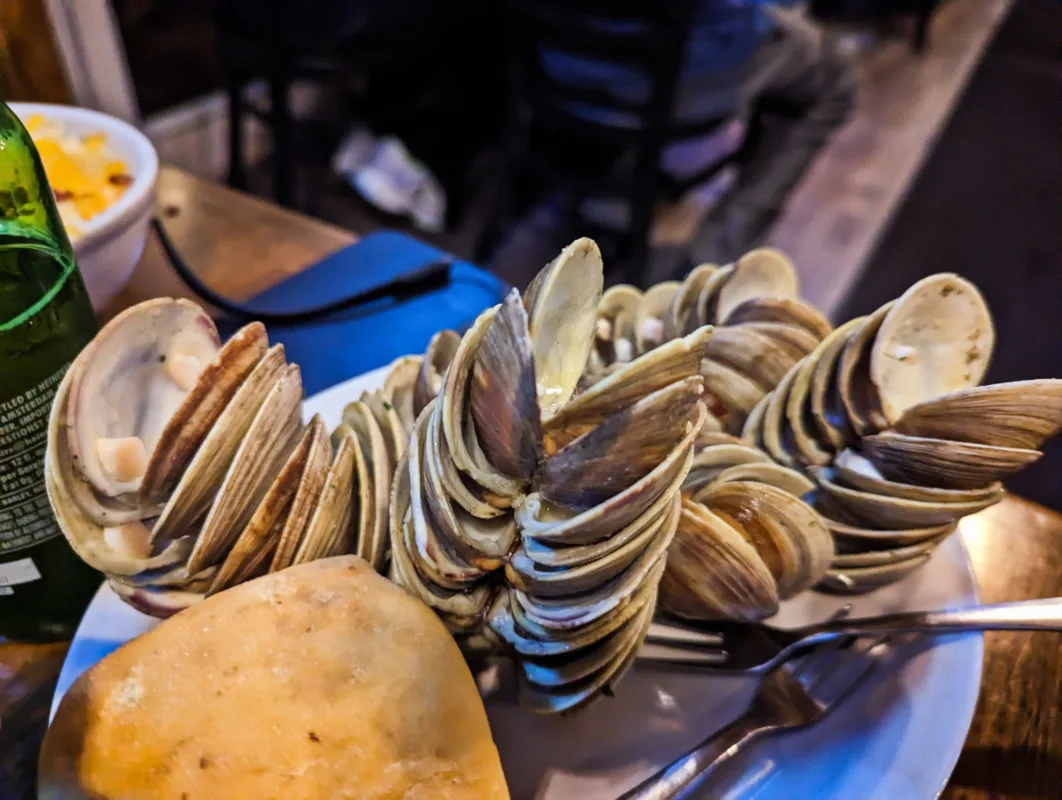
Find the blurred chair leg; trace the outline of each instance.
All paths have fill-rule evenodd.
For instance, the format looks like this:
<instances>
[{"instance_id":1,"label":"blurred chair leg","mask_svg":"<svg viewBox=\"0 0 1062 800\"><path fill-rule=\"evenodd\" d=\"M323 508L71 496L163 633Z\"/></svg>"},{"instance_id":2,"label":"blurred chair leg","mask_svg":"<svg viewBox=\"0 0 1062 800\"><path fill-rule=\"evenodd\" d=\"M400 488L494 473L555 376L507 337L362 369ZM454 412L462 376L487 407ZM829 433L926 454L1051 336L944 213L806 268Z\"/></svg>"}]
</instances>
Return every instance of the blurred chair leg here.
<instances>
[{"instance_id":1,"label":"blurred chair leg","mask_svg":"<svg viewBox=\"0 0 1062 800\"><path fill-rule=\"evenodd\" d=\"M243 124L244 112L242 94L242 86L236 81L231 81L227 87L229 127L228 136L228 165L227 182L229 186L239 189L246 189L247 184L244 157L244 128Z\"/></svg>"}]
</instances>

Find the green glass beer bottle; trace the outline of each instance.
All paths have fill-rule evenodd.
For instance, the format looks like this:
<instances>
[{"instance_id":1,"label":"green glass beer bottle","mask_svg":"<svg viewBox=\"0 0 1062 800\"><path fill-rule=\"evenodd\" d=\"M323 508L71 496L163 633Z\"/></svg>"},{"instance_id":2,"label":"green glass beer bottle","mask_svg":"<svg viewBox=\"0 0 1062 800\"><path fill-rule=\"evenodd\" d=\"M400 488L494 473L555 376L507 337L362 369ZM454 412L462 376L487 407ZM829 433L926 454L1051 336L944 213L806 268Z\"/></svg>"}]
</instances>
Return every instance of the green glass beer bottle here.
<instances>
[{"instance_id":1,"label":"green glass beer bottle","mask_svg":"<svg viewBox=\"0 0 1062 800\"><path fill-rule=\"evenodd\" d=\"M43 641L69 638L102 578L73 552L59 529L50 508L44 482L44 456L51 401L68 366L97 331L97 323L36 148L23 125L7 105L0 101L0 636L16 640Z\"/></svg>"}]
</instances>

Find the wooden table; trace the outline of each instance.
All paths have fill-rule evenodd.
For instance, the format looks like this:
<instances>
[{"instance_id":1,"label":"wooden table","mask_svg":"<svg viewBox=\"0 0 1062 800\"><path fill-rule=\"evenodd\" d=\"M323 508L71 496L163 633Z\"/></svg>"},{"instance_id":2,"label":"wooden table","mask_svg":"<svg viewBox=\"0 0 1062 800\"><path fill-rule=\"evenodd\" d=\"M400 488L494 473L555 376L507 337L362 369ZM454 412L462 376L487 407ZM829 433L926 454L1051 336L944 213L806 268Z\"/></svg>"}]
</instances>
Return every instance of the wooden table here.
<instances>
[{"instance_id":1,"label":"wooden table","mask_svg":"<svg viewBox=\"0 0 1062 800\"><path fill-rule=\"evenodd\" d=\"M967 743L944 796L947 800L1005 798L1057 800L1062 794L1062 643L1056 634L987 633L982 693ZM234 298L247 298L355 239L351 233L165 168L159 184L159 211L177 247L208 284ZM984 601L993 602L1062 595L1062 515L1009 496L1002 503L962 522L961 531L969 550ZM0 644L0 800L31 794L36 757L54 685L67 648L65 644L38 646ZM119 301L122 306L150 296L187 293L166 266L156 243L151 242L130 286Z\"/></svg>"}]
</instances>

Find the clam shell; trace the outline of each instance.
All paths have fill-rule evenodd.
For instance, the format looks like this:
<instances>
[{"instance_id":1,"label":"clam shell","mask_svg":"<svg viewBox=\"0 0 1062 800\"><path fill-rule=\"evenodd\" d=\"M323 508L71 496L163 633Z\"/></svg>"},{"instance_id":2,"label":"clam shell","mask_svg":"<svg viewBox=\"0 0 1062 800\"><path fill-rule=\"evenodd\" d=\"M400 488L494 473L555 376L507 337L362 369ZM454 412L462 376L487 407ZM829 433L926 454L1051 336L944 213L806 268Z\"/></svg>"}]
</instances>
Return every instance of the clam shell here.
<instances>
[{"instance_id":1,"label":"clam shell","mask_svg":"<svg viewBox=\"0 0 1062 800\"><path fill-rule=\"evenodd\" d=\"M418 572L434 585L444 589L460 591L484 577L485 571L467 561L449 547L442 528L436 525L428 506L423 489L424 473L421 457L424 447L427 415L422 414L415 426L408 453L408 460L412 541L406 539L406 551Z\"/></svg>"},{"instance_id":2,"label":"clam shell","mask_svg":"<svg viewBox=\"0 0 1062 800\"><path fill-rule=\"evenodd\" d=\"M614 414L595 428L566 446L546 461L541 470L540 493L545 500L575 509L588 509L603 502L634 484L654 469L679 443L691 427L703 388L701 376L691 376L647 396L629 408Z\"/></svg>"},{"instance_id":3,"label":"clam shell","mask_svg":"<svg viewBox=\"0 0 1062 800\"><path fill-rule=\"evenodd\" d=\"M871 529L842 519L844 511L821 500L816 500L815 507L820 517L834 538L838 548L851 551L907 546L930 540L935 540L950 534L955 528L955 523L919 528L888 530Z\"/></svg>"},{"instance_id":4,"label":"clam shell","mask_svg":"<svg viewBox=\"0 0 1062 800\"><path fill-rule=\"evenodd\" d=\"M529 494L516 507L515 512L518 525L523 534L556 544L588 544L600 541L633 522L656 500L664 489L683 479L689 470L693 455L692 447L703 415L703 405L696 405L699 416L682 441L650 472L628 488L597 506L580 513L545 503L538 493Z\"/></svg>"},{"instance_id":5,"label":"clam shell","mask_svg":"<svg viewBox=\"0 0 1062 800\"><path fill-rule=\"evenodd\" d=\"M619 311L614 318L612 326L612 351L611 356L614 361L620 363L629 363L637 356L635 338L636 334L635 311L623 309Z\"/></svg>"},{"instance_id":6,"label":"clam shell","mask_svg":"<svg viewBox=\"0 0 1062 800\"><path fill-rule=\"evenodd\" d=\"M511 478L501 473L490 463L480 447L467 405L470 379L476 354L497 310L496 306L481 314L463 338L454 359L446 373L440 394L442 426L450 455L456 466L476 483L491 493L485 498L493 505L506 508L522 488L523 481Z\"/></svg>"},{"instance_id":7,"label":"clam shell","mask_svg":"<svg viewBox=\"0 0 1062 800\"><path fill-rule=\"evenodd\" d=\"M812 334L818 342L825 339L833 329L827 318L813 306L795 297L756 297L745 301L733 309L720 323L724 325L735 325L753 322L781 323L791 326L802 328Z\"/></svg>"},{"instance_id":8,"label":"clam shell","mask_svg":"<svg viewBox=\"0 0 1062 800\"><path fill-rule=\"evenodd\" d=\"M188 571L194 574L219 561L245 526L294 446L301 431L300 407L303 393L300 372L297 365L289 365L269 392L242 439L234 457L218 489L188 561Z\"/></svg>"},{"instance_id":9,"label":"clam shell","mask_svg":"<svg viewBox=\"0 0 1062 800\"><path fill-rule=\"evenodd\" d=\"M757 331L791 347L805 355L813 351L820 341L816 336L803 328L785 323L771 322L748 322L739 325L744 329Z\"/></svg>"},{"instance_id":10,"label":"clam shell","mask_svg":"<svg viewBox=\"0 0 1062 800\"><path fill-rule=\"evenodd\" d=\"M166 360L177 353L193 357L204 367L216 359L220 349L219 336L212 320L200 307L190 301L159 298L132 307L114 318L101 330L73 364L66 413L69 450L81 473L99 493L111 497L139 491L143 475L122 481L107 473L96 450L99 439L138 437L150 458L175 412L179 409L192 386L182 387L168 374Z\"/></svg>"},{"instance_id":11,"label":"clam shell","mask_svg":"<svg viewBox=\"0 0 1062 800\"><path fill-rule=\"evenodd\" d=\"M422 416L425 437L422 447L422 492L432 519L442 535L461 558L484 571L498 569L516 541L516 522L510 515L489 517L485 519L474 516L459 505L452 503L438 467L439 459L436 449L439 438L437 431L438 415L426 410Z\"/></svg>"},{"instance_id":12,"label":"clam shell","mask_svg":"<svg viewBox=\"0 0 1062 800\"><path fill-rule=\"evenodd\" d=\"M368 469L368 475L364 481L359 474L359 486L371 489L368 493L359 488L362 499L357 532L356 553L379 571L385 565L387 550L388 504L393 468L383 434L370 408L364 403L359 401L344 407L343 420L354 432L360 453Z\"/></svg>"},{"instance_id":13,"label":"clam shell","mask_svg":"<svg viewBox=\"0 0 1062 800\"><path fill-rule=\"evenodd\" d=\"M689 272L672 298L670 309L664 320L665 326L665 338L669 340L683 336L709 323L708 319L699 316L698 299L705 284L711 276L719 269L718 265L707 263L698 266Z\"/></svg>"},{"instance_id":14,"label":"clam shell","mask_svg":"<svg viewBox=\"0 0 1062 800\"><path fill-rule=\"evenodd\" d=\"M803 353L789 345L744 325L740 326L716 328L708 343L707 356L741 372L756 382L765 390L770 390L778 384L793 365L799 361Z\"/></svg>"},{"instance_id":15,"label":"clam shell","mask_svg":"<svg viewBox=\"0 0 1062 800\"><path fill-rule=\"evenodd\" d=\"M909 560L926 553L930 553L941 543L943 536L923 542L885 550L875 550L846 554L838 554L835 558L831 569L842 572L852 568L875 567L889 565Z\"/></svg>"},{"instance_id":16,"label":"clam shell","mask_svg":"<svg viewBox=\"0 0 1062 800\"><path fill-rule=\"evenodd\" d=\"M562 689L549 691L528 680L521 681L519 695L521 704L540 714L555 714L572 713L585 706L608 689L614 688L633 664L637 656L638 650L647 633L656 604L651 597L639 614L635 623L637 633L625 641L624 647L617 656L598 672L581 681L566 685Z\"/></svg>"},{"instance_id":17,"label":"clam shell","mask_svg":"<svg viewBox=\"0 0 1062 800\"><path fill-rule=\"evenodd\" d=\"M696 303L695 312L697 318L705 320L709 324L719 319L716 310L719 292L733 273L734 265L727 265L719 268L706 278Z\"/></svg>"},{"instance_id":18,"label":"clam shell","mask_svg":"<svg viewBox=\"0 0 1062 800\"><path fill-rule=\"evenodd\" d=\"M835 450L843 449L849 439L854 436L835 387L838 362L850 339L865 321L867 317L858 317L843 324L830 333L807 358L814 362L808 393L811 421L821 440L830 443Z\"/></svg>"},{"instance_id":19,"label":"clam shell","mask_svg":"<svg viewBox=\"0 0 1062 800\"><path fill-rule=\"evenodd\" d=\"M478 440L490 464L503 474L519 481L529 481L538 461L542 436L533 357L528 330L527 314L515 288L505 299L483 336L475 358L469 395L469 402Z\"/></svg>"},{"instance_id":20,"label":"clam shell","mask_svg":"<svg viewBox=\"0 0 1062 800\"><path fill-rule=\"evenodd\" d=\"M682 618L699 620L726 619L757 621L773 615L777 611L779 599L775 580L761 556L739 531L701 504L684 498L676 534L670 546L666 568L660 583L659 602L662 610Z\"/></svg>"},{"instance_id":21,"label":"clam shell","mask_svg":"<svg viewBox=\"0 0 1062 800\"><path fill-rule=\"evenodd\" d=\"M719 290L716 308L716 319L723 320L735 309L747 300L764 297L796 297L799 293L799 283L796 271L786 255L775 248L764 247L752 250L740 258L734 266L733 272Z\"/></svg>"},{"instance_id":22,"label":"clam shell","mask_svg":"<svg viewBox=\"0 0 1062 800\"><path fill-rule=\"evenodd\" d=\"M1042 455L1039 451L983 445L885 432L863 439L863 452L886 479L898 482L921 484L956 489L972 489L983 488L1012 474L1035 462Z\"/></svg>"},{"instance_id":23,"label":"clam shell","mask_svg":"<svg viewBox=\"0 0 1062 800\"><path fill-rule=\"evenodd\" d=\"M389 466L392 470L409 442L406 430L394 406L385 391L378 390L373 392L363 392L360 399L369 409L375 419L382 434L389 461Z\"/></svg>"},{"instance_id":24,"label":"clam shell","mask_svg":"<svg viewBox=\"0 0 1062 800\"><path fill-rule=\"evenodd\" d=\"M686 337L673 340L619 368L571 401L557 413L546 419L543 425L547 453L552 454L598 426L612 415L629 407L651 394L697 373L713 329L704 327Z\"/></svg>"},{"instance_id":25,"label":"clam shell","mask_svg":"<svg viewBox=\"0 0 1062 800\"><path fill-rule=\"evenodd\" d=\"M431 468L443 483L447 495L468 513L480 519L492 519L506 512L488 502L486 492L473 481L459 472L450 455L442 425L442 414L439 410L431 414L429 434L433 445L429 450L427 456L431 463Z\"/></svg>"},{"instance_id":26,"label":"clam shell","mask_svg":"<svg viewBox=\"0 0 1062 800\"><path fill-rule=\"evenodd\" d=\"M153 543L164 543L183 536L206 512L217 492L217 488L271 389L279 380L286 369L283 345L275 345L258 363L220 415L189 464L174 490L153 530Z\"/></svg>"},{"instance_id":27,"label":"clam shell","mask_svg":"<svg viewBox=\"0 0 1062 800\"><path fill-rule=\"evenodd\" d=\"M390 509L391 580L402 586L435 611L445 614L448 627L462 629L475 626L491 600L491 591L488 583L482 583L470 591L452 592L427 584L417 571L408 553L408 543L411 539L410 488L407 450L398 465L391 491Z\"/></svg>"},{"instance_id":28,"label":"clam shell","mask_svg":"<svg viewBox=\"0 0 1062 800\"><path fill-rule=\"evenodd\" d=\"M569 245L534 279L524 298L528 316L539 402L543 414L548 417L568 402L576 387L592 346L598 303L602 296L603 266L599 249L591 239L581 238Z\"/></svg>"},{"instance_id":29,"label":"clam shell","mask_svg":"<svg viewBox=\"0 0 1062 800\"><path fill-rule=\"evenodd\" d=\"M158 589L151 587L134 587L114 578L108 578L108 582L115 593L126 603L142 613L160 619L165 619L204 600L205 592L179 589Z\"/></svg>"},{"instance_id":30,"label":"clam shell","mask_svg":"<svg viewBox=\"0 0 1062 800\"><path fill-rule=\"evenodd\" d=\"M441 389L444 374L456 355L462 337L456 331L445 329L433 335L429 343L413 386L412 409L414 421L428 403L437 397Z\"/></svg>"},{"instance_id":31,"label":"clam shell","mask_svg":"<svg viewBox=\"0 0 1062 800\"><path fill-rule=\"evenodd\" d=\"M888 564L839 570L830 569L816 587L820 590L840 594L862 594L900 580L924 565L931 558L931 553L922 553L906 560Z\"/></svg>"},{"instance_id":32,"label":"clam shell","mask_svg":"<svg viewBox=\"0 0 1062 800\"><path fill-rule=\"evenodd\" d=\"M873 527L898 528L916 528L947 524L995 504L1002 498L1001 494L981 500L960 502L947 502L915 500L876 494L845 487L834 482L832 471L824 468L813 468L816 479L823 491L830 495L837 504L845 508L855 520Z\"/></svg>"},{"instance_id":33,"label":"clam shell","mask_svg":"<svg viewBox=\"0 0 1062 800\"><path fill-rule=\"evenodd\" d=\"M419 356L404 356L395 360L390 366L384 385L384 391L389 398L407 434L411 430L416 418L414 410L414 387L422 365L426 359ZM439 378L441 385L441 374Z\"/></svg>"},{"instance_id":34,"label":"clam shell","mask_svg":"<svg viewBox=\"0 0 1062 800\"><path fill-rule=\"evenodd\" d=\"M676 484L666 490L636 519L604 540L589 545L553 546L528 535L523 536L522 548L536 564L552 568L575 567L602 559L635 539L648 543L657 527L665 518L672 504L678 502L680 486Z\"/></svg>"},{"instance_id":35,"label":"clam shell","mask_svg":"<svg viewBox=\"0 0 1062 800\"><path fill-rule=\"evenodd\" d=\"M846 487L876 494L912 500L952 503L959 503L1001 498L1004 491L1003 486L998 482L982 488L965 490L935 488L885 480L870 461L853 450L845 450L838 455L833 465L836 481Z\"/></svg>"},{"instance_id":36,"label":"clam shell","mask_svg":"<svg viewBox=\"0 0 1062 800\"><path fill-rule=\"evenodd\" d=\"M671 303L681 285L678 281L664 281L649 288L644 294L641 301L635 309L635 336L636 354L641 355L657 347L665 341L665 321L669 314Z\"/></svg>"},{"instance_id":37,"label":"clam shell","mask_svg":"<svg viewBox=\"0 0 1062 800\"><path fill-rule=\"evenodd\" d=\"M741 432L741 438L748 444L756 448L763 448L763 430L765 415L771 399L771 393L767 393L757 404L747 418Z\"/></svg>"},{"instance_id":38,"label":"clam shell","mask_svg":"<svg viewBox=\"0 0 1062 800\"><path fill-rule=\"evenodd\" d=\"M784 414L790 436L789 440L795 449L798 460L805 464L816 465L826 465L832 461L832 441L822 442L818 441L810 423L811 413L808 399L811 385L811 381L817 362L815 355L808 355L794 368L795 372L786 400Z\"/></svg>"},{"instance_id":39,"label":"clam shell","mask_svg":"<svg viewBox=\"0 0 1062 800\"><path fill-rule=\"evenodd\" d=\"M770 457L761 450L741 442L735 443L725 442L717 445L710 445L696 451L682 487L683 491L691 491L714 481L720 473L731 467L744 464L770 463Z\"/></svg>"},{"instance_id":40,"label":"clam shell","mask_svg":"<svg viewBox=\"0 0 1062 800\"><path fill-rule=\"evenodd\" d=\"M341 427L333 437L335 458L327 474L319 500L293 558L293 564L301 564L350 551L355 542L354 520L359 511L355 506L354 493L357 489L355 459L358 446L355 436L350 429Z\"/></svg>"},{"instance_id":41,"label":"clam shell","mask_svg":"<svg viewBox=\"0 0 1062 800\"><path fill-rule=\"evenodd\" d=\"M221 349L215 359L204 368L196 383L170 418L153 451L140 485L141 501L149 504L164 499L173 489L184 470L216 421L254 368L267 353L268 339L265 328L261 323L254 322L238 330Z\"/></svg>"},{"instance_id":42,"label":"clam shell","mask_svg":"<svg viewBox=\"0 0 1062 800\"><path fill-rule=\"evenodd\" d=\"M511 586L527 595L539 598L568 597L574 603L582 601L571 599L574 594L584 599L591 592L617 576L641 558L650 556L654 552L654 544L672 535L677 524L680 504L676 495L666 512L646 527L644 531L602 556L575 566L562 568L542 567L521 547L516 550L505 565L505 573Z\"/></svg>"},{"instance_id":43,"label":"clam shell","mask_svg":"<svg viewBox=\"0 0 1062 800\"><path fill-rule=\"evenodd\" d=\"M71 375L69 369L59 384L50 411L44 469L61 485L66 504L76 508L78 517L105 528L152 517L157 517L161 510L160 506L144 506L125 502L130 496L111 497L101 494L78 472L70 455L65 420Z\"/></svg>"},{"instance_id":44,"label":"clam shell","mask_svg":"<svg viewBox=\"0 0 1062 800\"><path fill-rule=\"evenodd\" d=\"M752 481L771 485L797 497L814 490L815 484L801 473L789 468L774 463L751 463L727 467L714 478L714 483L724 483L734 481ZM705 495L703 491L694 494L694 499L702 502Z\"/></svg>"},{"instance_id":45,"label":"clam shell","mask_svg":"<svg viewBox=\"0 0 1062 800\"><path fill-rule=\"evenodd\" d=\"M791 467L798 463L792 451L796 451L786 420L786 412L788 396L799 370L799 363L786 374L776 388L770 393L763 419L762 430L762 441L766 450L776 462Z\"/></svg>"},{"instance_id":46,"label":"clam shell","mask_svg":"<svg viewBox=\"0 0 1062 800\"><path fill-rule=\"evenodd\" d=\"M850 424L859 436L869 435L888 427L889 423L881 410L881 401L874 383L870 379L871 348L882 323L894 304L888 303L866 318L853 333L845 346L838 363L836 378L837 391Z\"/></svg>"},{"instance_id":47,"label":"clam shell","mask_svg":"<svg viewBox=\"0 0 1062 800\"><path fill-rule=\"evenodd\" d=\"M309 526L313 514L317 508L333 459L333 450L323 422L317 414L311 421L307 432L310 437L310 445L305 465L289 509L268 570L274 572L292 565L297 551Z\"/></svg>"},{"instance_id":48,"label":"clam shell","mask_svg":"<svg viewBox=\"0 0 1062 800\"><path fill-rule=\"evenodd\" d=\"M752 482L728 482L714 484L704 494L703 502L712 512L728 521L740 532L745 533L770 570L776 581L780 597L787 598L813 586L829 568L834 556L833 540L824 522L811 507L796 497L772 485Z\"/></svg>"},{"instance_id":49,"label":"clam shell","mask_svg":"<svg viewBox=\"0 0 1062 800\"><path fill-rule=\"evenodd\" d=\"M324 428L319 418L315 416L314 423L307 427L295 448L291 452L220 567L208 592L212 594L230 586L241 583L267 571L286 523L291 504L302 478L319 427Z\"/></svg>"},{"instance_id":50,"label":"clam shell","mask_svg":"<svg viewBox=\"0 0 1062 800\"><path fill-rule=\"evenodd\" d=\"M620 336L626 339L625 348L633 354L633 325L634 313L642 298L641 290L633 286L625 284L617 284L604 291L596 309L595 334L595 344L591 351L591 357L596 356L600 367L605 367L617 360L616 349L617 325L615 320L622 313L626 321ZM525 292L525 307L529 304Z\"/></svg>"},{"instance_id":51,"label":"clam shell","mask_svg":"<svg viewBox=\"0 0 1062 800\"><path fill-rule=\"evenodd\" d=\"M878 330L870 356L869 376L881 399L881 407L888 422L894 424L908 407L935 397L976 386L984 376L994 347L995 333L991 316L983 297L973 284L954 274L944 273L928 277L912 285L894 304Z\"/></svg>"},{"instance_id":52,"label":"clam shell","mask_svg":"<svg viewBox=\"0 0 1062 800\"><path fill-rule=\"evenodd\" d=\"M968 388L916 404L908 408L896 423L894 430L912 436L956 440L996 446L1036 450L1062 429L1062 379L1039 379Z\"/></svg>"},{"instance_id":53,"label":"clam shell","mask_svg":"<svg viewBox=\"0 0 1062 800\"><path fill-rule=\"evenodd\" d=\"M726 425L729 430L740 431L749 414L765 393L760 385L743 374L720 362L707 358L700 363L700 373L704 379L706 391L719 400L727 408Z\"/></svg>"}]
</instances>

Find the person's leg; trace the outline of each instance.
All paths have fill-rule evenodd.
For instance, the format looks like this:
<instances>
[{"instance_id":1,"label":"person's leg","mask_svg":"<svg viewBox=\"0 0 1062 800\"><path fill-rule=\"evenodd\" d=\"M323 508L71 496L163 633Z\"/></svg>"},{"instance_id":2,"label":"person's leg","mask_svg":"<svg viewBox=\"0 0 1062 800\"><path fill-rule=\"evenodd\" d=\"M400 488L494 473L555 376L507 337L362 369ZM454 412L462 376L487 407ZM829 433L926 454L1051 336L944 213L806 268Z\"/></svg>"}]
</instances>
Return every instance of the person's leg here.
<instances>
[{"instance_id":1,"label":"person's leg","mask_svg":"<svg viewBox=\"0 0 1062 800\"><path fill-rule=\"evenodd\" d=\"M744 84L745 102L758 118L759 135L751 137L741 156L742 175L733 191L709 216L691 245L691 260L725 262L760 244L783 206L787 196L800 179L815 154L845 118L854 104L857 85L856 64L840 49L838 41L811 22L788 11L778 14L779 25L775 36L761 48Z\"/></svg>"}]
</instances>

